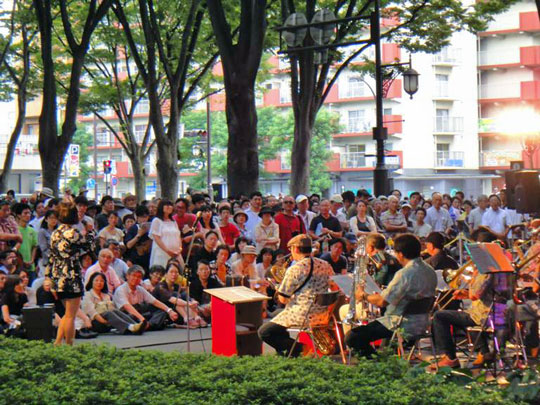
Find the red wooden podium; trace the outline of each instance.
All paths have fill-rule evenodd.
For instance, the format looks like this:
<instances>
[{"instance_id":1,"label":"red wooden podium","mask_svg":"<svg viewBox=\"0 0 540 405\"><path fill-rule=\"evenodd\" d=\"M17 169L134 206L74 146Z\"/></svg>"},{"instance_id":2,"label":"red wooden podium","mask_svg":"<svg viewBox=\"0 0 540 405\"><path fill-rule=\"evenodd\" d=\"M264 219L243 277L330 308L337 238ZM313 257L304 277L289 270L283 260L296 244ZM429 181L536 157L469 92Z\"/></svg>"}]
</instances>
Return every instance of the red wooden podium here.
<instances>
[{"instance_id":1,"label":"red wooden podium","mask_svg":"<svg viewBox=\"0 0 540 405\"><path fill-rule=\"evenodd\" d=\"M236 355L262 355L262 342L259 338L257 332L262 323L262 302L271 298L248 288L241 286L203 290L211 295L212 325L212 354L229 356Z\"/></svg>"}]
</instances>

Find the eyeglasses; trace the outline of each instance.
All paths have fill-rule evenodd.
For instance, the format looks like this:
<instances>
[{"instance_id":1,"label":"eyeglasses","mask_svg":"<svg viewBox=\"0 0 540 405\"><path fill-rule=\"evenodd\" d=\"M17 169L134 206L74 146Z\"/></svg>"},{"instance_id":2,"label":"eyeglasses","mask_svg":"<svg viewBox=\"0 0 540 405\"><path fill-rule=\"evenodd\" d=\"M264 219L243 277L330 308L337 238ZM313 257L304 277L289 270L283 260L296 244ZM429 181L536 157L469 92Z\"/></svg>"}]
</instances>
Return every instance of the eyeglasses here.
<instances>
[{"instance_id":1,"label":"eyeglasses","mask_svg":"<svg viewBox=\"0 0 540 405\"><path fill-rule=\"evenodd\" d=\"M284 204L294 204L294 202L292 201L284 201Z\"/></svg>"}]
</instances>

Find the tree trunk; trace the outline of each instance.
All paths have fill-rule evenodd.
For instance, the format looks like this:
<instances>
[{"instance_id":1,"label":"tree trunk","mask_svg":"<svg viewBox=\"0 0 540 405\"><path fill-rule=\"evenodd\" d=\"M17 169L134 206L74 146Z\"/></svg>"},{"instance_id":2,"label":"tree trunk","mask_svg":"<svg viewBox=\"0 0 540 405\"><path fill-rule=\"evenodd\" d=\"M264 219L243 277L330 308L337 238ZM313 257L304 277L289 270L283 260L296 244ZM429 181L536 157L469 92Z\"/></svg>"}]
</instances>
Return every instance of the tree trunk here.
<instances>
[{"instance_id":1,"label":"tree trunk","mask_svg":"<svg viewBox=\"0 0 540 405\"><path fill-rule=\"evenodd\" d=\"M227 171L229 195L235 196L241 194L248 194L254 191L258 190L259 164L257 144L257 117L254 88L242 80L232 81L226 89L226 113L229 135L227 157Z\"/></svg>"},{"instance_id":2,"label":"tree trunk","mask_svg":"<svg viewBox=\"0 0 540 405\"><path fill-rule=\"evenodd\" d=\"M52 24L51 5L50 1L44 1L34 0L40 31L41 53L43 68L43 79L42 108L39 120L39 150L42 168L43 186L51 188L56 196L58 193L58 182L62 164L63 152L56 148L57 142L57 106L56 87L53 56L52 53Z\"/></svg>"},{"instance_id":3,"label":"tree trunk","mask_svg":"<svg viewBox=\"0 0 540 405\"><path fill-rule=\"evenodd\" d=\"M146 183L145 185L146 178L144 170L144 165L142 160L139 155L132 158L130 157L131 164L134 178L135 186L135 192L138 202L144 201L146 198Z\"/></svg>"},{"instance_id":4,"label":"tree trunk","mask_svg":"<svg viewBox=\"0 0 540 405\"><path fill-rule=\"evenodd\" d=\"M294 136L293 147L291 155L291 171L290 194L294 196L301 194L309 194L310 162L312 132L314 124L308 109L301 106L298 113L298 116L295 120Z\"/></svg>"},{"instance_id":5,"label":"tree trunk","mask_svg":"<svg viewBox=\"0 0 540 405\"><path fill-rule=\"evenodd\" d=\"M26 114L26 88L22 89L18 88L17 100L18 110L16 124L12 132L7 148L3 169L0 175L0 193L4 193L7 188L9 177L10 176L15 152L15 148L21 132ZM26 84L24 84L25 88Z\"/></svg>"},{"instance_id":6,"label":"tree trunk","mask_svg":"<svg viewBox=\"0 0 540 405\"><path fill-rule=\"evenodd\" d=\"M178 162L177 140L164 137L160 142L156 142L157 152L157 159L156 166L158 174L158 178L161 189L161 198L173 201L177 198L178 188L177 162Z\"/></svg>"}]
</instances>

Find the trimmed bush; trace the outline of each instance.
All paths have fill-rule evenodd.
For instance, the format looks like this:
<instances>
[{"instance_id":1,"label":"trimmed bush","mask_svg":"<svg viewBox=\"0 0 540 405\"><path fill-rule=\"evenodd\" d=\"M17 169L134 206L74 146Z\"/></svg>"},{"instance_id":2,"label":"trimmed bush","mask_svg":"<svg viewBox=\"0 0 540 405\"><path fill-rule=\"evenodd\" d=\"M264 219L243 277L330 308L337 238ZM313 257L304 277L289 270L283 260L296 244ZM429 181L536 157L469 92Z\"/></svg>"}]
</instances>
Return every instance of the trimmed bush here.
<instances>
[{"instance_id":1,"label":"trimmed bush","mask_svg":"<svg viewBox=\"0 0 540 405\"><path fill-rule=\"evenodd\" d=\"M59 403L80 404L306 404L498 404L504 404L503 391L476 383L465 386L449 381L446 375L431 375L409 367L405 362L392 357L379 361L363 361L357 366L346 367L328 360L308 359L289 360L273 356L229 358L197 354L166 353L154 351L119 350L108 346L83 345L74 347L54 347L50 344L13 339L0 338L0 402L14 404L55 404Z\"/></svg>"}]
</instances>

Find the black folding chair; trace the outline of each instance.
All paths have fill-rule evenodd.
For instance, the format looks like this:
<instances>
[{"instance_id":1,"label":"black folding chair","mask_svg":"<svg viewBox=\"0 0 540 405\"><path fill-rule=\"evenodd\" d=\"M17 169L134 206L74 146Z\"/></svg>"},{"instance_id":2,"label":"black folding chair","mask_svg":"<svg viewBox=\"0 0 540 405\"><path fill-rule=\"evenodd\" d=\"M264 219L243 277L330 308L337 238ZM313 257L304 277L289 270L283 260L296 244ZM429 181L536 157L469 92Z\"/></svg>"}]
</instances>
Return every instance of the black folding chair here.
<instances>
[{"instance_id":1,"label":"black folding chair","mask_svg":"<svg viewBox=\"0 0 540 405\"><path fill-rule=\"evenodd\" d=\"M402 325L404 318L411 315L425 315L429 317L435 303L435 297L428 297L412 301L406 306L403 313L400 317L396 328L391 339L391 342L397 338L398 346L398 355L403 358L405 353L404 344L405 341L411 348L406 358L409 362L417 349L420 353L420 341L423 339L429 339L433 357L437 361L436 357L435 348L433 340L433 336L431 330L431 322L427 323L426 330L421 333L408 337L408 339L404 339L400 329Z\"/></svg>"},{"instance_id":2,"label":"black folding chair","mask_svg":"<svg viewBox=\"0 0 540 405\"><path fill-rule=\"evenodd\" d=\"M344 362L345 362L343 346L339 332L337 320L333 314L332 307L337 301L339 297L339 291L328 292L320 293L315 295L313 301L312 301L301 326L299 327L291 327L287 328L288 332L298 333L296 335L295 341L288 354L288 357L290 357L296 346L301 332L305 332L310 339L315 348L315 344L313 330L317 328L329 328L331 324L336 333L336 335L340 349L340 353ZM311 314L312 309L314 305L326 308L329 315L329 322L325 325L318 325L314 326L309 324L309 317Z\"/></svg>"}]
</instances>

